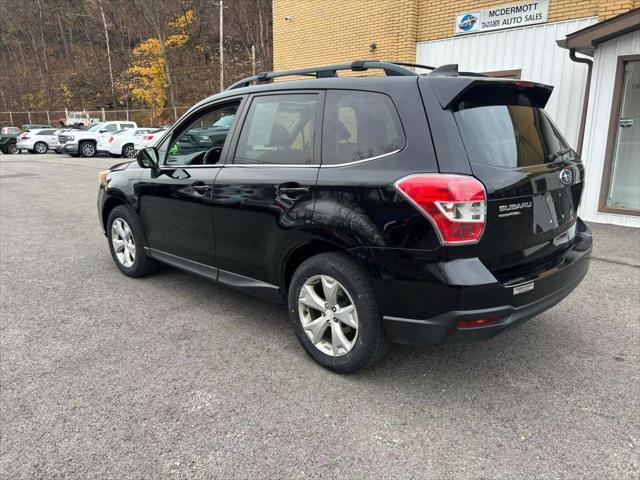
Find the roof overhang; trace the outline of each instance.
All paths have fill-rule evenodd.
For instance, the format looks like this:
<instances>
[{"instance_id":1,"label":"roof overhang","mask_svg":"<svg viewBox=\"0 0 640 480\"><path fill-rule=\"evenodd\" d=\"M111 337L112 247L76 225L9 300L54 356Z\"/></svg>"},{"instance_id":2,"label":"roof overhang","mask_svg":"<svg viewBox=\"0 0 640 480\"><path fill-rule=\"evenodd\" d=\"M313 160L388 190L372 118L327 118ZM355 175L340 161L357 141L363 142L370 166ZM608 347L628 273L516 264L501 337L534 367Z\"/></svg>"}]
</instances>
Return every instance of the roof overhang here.
<instances>
[{"instance_id":1,"label":"roof overhang","mask_svg":"<svg viewBox=\"0 0 640 480\"><path fill-rule=\"evenodd\" d=\"M640 8L636 8L625 13L582 29L568 35L564 39L556 41L558 45L563 48L576 51L584 55L593 56L595 50L599 44L630 32L636 30L640 29Z\"/></svg>"}]
</instances>

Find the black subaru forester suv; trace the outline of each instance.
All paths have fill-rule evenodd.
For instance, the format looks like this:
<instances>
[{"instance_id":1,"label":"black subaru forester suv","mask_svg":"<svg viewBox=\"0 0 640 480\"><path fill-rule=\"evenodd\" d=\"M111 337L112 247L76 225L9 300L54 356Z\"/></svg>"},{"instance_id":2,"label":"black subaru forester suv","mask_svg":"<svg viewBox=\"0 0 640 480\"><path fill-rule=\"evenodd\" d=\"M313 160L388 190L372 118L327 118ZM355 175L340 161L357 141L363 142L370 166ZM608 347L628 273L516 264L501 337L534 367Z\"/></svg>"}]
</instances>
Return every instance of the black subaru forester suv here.
<instances>
[{"instance_id":1,"label":"black subaru forester suv","mask_svg":"<svg viewBox=\"0 0 640 480\"><path fill-rule=\"evenodd\" d=\"M244 80L194 106L152 147L138 152L136 162L117 165L100 175L98 210L114 261L123 274L134 277L148 275L159 261L273 301L286 302L295 333L308 354L322 366L337 372L354 372L379 360L390 342L428 344L485 340L557 304L578 285L588 270L592 241L590 231L576 215L583 187L583 165L543 110L553 88L519 80L493 79L470 73L457 73L457 66L444 66L422 76L395 63L360 61L349 64L261 74ZM379 69L387 76L337 76L341 70L363 71ZM229 116L227 135L209 135L212 125ZM310 80L271 81L285 75L313 76ZM198 148L185 147L196 137Z\"/></svg>"}]
</instances>

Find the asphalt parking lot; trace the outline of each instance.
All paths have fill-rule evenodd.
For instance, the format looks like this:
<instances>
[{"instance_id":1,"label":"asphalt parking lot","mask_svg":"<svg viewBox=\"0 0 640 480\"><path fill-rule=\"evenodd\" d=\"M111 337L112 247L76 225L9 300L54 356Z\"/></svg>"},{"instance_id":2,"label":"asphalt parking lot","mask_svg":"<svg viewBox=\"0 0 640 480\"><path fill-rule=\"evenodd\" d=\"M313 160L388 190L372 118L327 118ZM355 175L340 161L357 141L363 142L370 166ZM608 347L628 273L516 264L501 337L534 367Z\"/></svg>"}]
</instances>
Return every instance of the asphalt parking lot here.
<instances>
[{"instance_id":1,"label":"asphalt parking lot","mask_svg":"<svg viewBox=\"0 0 640 480\"><path fill-rule=\"evenodd\" d=\"M559 305L517 329L481 344L426 347L395 346L379 366L352 376L338 376L321 369L306 356L290 330L285 309L167 267L154 276L136 281L121 275L112 261L98 223L95 203L98 171L119 161L109 158L81 159L52 154L0 156L0 220L1 308L0 353L0 478L546 478L638 478L640 466L640 230L592 225L596 244L590 272L578 290Z\"/></svg>"}]
</instances>

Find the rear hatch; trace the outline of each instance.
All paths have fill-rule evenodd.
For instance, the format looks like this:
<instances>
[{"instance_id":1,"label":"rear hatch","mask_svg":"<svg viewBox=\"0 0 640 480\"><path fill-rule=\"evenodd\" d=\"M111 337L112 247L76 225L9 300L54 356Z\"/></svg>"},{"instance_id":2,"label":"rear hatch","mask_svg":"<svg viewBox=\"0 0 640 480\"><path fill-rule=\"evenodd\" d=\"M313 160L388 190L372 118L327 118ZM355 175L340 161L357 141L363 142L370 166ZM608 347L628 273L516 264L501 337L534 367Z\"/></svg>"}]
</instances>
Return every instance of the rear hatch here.
<instances>
[{"instance_id":1,"label":"rear hatch","mask_svg":"<svg viewBox=\"0 0 640 480\"><path fill-rule=\"evenodd\" d=\"M480 79L470 79L460 91L450 88L444 107L451 112L469 161L472 174L484 184L487 192L487 211L485 231L477 246L479 255L485 265L502 281L524 277L527 270L546 265L571 245L575 232L578 205L582 194L584 169L581 162L543 109L552 91L551 87L529 82Z\"/></svg>"}]
</instances>

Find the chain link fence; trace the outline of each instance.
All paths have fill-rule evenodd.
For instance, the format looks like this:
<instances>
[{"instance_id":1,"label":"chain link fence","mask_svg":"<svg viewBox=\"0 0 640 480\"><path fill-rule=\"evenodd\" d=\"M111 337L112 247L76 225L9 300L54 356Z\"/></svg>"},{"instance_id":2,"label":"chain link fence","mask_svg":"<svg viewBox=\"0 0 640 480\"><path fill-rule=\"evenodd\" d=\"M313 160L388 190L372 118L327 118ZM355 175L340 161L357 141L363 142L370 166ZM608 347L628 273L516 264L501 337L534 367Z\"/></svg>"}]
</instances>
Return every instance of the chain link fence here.
<instances>
[{"instance_id":1,"label":"chain link fence","mask_svg":"<svg viewBox=\"0 0 640 480\"><path fill-rule=\"evenodd\" d=\"M13 126L18 127L29 124L47 124L56 127L66 120L68 112L80 112L84 115L85 114L94 121L127 120L136 122L141 127L154 127L173 124L183 114L188 110L188 107L175 107L177 108L153 109L93 110L78 110L26 111L16 111L0 112L0 127L4 127Z\"/></svg>"}]
</instances>

